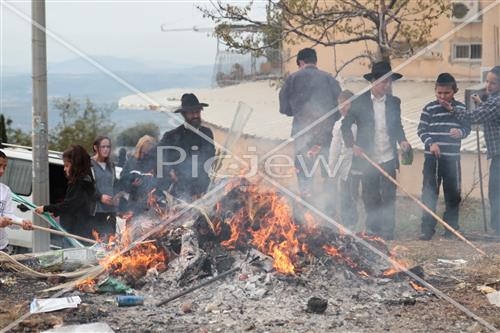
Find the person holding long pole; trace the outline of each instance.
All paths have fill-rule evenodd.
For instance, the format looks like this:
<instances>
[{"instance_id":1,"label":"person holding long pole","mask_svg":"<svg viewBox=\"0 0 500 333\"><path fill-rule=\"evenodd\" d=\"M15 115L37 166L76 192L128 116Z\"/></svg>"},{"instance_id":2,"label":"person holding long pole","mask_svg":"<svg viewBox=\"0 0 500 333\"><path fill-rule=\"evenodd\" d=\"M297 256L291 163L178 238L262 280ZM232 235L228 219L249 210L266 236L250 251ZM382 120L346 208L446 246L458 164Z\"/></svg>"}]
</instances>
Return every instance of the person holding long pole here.
<instances>
[{"instance_id":1,"label":"person holding long pole","mask_svg":"<svg viewBox=\"0 0 500 333\"><path fill-rule=\"evenodd\" d=\"M443 105L449 111L454 113L458 119L477 124L482 124L486 143L487 152L487 156L491 161L490 165L489 184L489 191L490 211L491 217L490 222L495 234L500 235L500 66L495 66L488 72L486 80L486 100L483 102L479 96L473 96L473 100L478 106L473 110L458 109L449 103Z\"/></svg>"},{"instance_id":2,"label":"person holding long pole","mask_svg":"<svg viewBox=\"0 0 500 333\"><path fill-rule=\"evenodd\" d=\"M371 167L362 157L364 153L375 160L389 176L395 178L399 163L397 152L397 143L405 151L409 151L411 147L406 138L401 121L401 100L391 94L393 81L400 79L402 75L398 73L393 73L389 63L384 61L373 64L371 73L364 74L364 78L372 83L372 89L353 101L351 109L347 116L342 121L341 129L346 147L352 148L355 156L352 167L354 171L362 172L362 195L366 213L366 228L369 233L389 240L394 240L395 218L396 186L390 181L378 170ZM357 124L357 134L355 138L351 128L353 124Z\"/></svg>"}]
</instances>

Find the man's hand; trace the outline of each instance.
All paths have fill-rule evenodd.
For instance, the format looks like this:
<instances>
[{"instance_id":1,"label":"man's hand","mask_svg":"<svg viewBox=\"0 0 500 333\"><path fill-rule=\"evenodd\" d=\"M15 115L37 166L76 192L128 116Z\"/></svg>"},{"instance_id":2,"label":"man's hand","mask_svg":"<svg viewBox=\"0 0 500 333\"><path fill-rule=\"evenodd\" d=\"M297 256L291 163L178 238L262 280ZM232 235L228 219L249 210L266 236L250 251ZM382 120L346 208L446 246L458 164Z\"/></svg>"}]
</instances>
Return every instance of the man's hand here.
<instances>
[{"instance_id":1,"label":"man's hand","mask_svg":"<svg viewBox=\"0 0 500 333\"><path fill-rule=\"evenodd\" d=\"M107 195L106 195L105 194L101 196L101 201L100 199L101 203L102 203L106 205L111 205L109 206L113 205L113 198L111 196Z\"/></svg>"},{"instance_id":2,"label":"man's hand","mask_svg":"<svg viewBox=\"0 0 500 333\"><path fill-rule=\"evenodd\" d=\"M455 139L461 139L463 135L462 131L460 129L456 128L451 128L449 132L450 136Z\"/></svg>"},{"instance_id":3,"label":"man's hand","mask_svg":"<svg viewBox=\"0 0 500 333\"><path fill-rule=\"evenodd\" d=\"M310 158L314 157L320 152L321 146L319 145L314 145L314 146L310 148L310 149L307 153L308 158Z\"/></svg>"},{"instance_id":4,"label":"man's hand","mask_svg":"<svg viewBox=\"0 0 500 333\"><path fill-rule=\"evenodd\" d=\"M352 150L354 155L360 157L358 156L362 156L363 152L363 149L360 147L356 145L353 145Z\"/></svg>"},{"instance_id":5,"label":"man's hand","mask_svg":"<svg viewBox=\"0 0 500 333\"><path fill-rule=\"evenodd\" d=\"M37 215L42 215L44 212L44 207L42 206L40 206L35 209L35 213L39 214Z\"/></svg>"},{"instance_id":6,"label":"man's hand","mask_svg":"<svg viewBox=\"0 0 500 333\"><path fill-rule=\"evenodd\" d=\"M0 228L4 228L11 224L11 219L7 217L1 216L0 219Z\"/></svg>"},{"instance_id":7,"label":"man's hand","mask_svg":"<svg viewBox=\"0 0 500 333\"><path fill-rule=\"evenodd\" d=\"M33 225L31 221L27 220L23 220L22 223L22 229L27 230L33 230Z\"/></svg>"},{"instance_id":8,"label":"man's hand","mask_svg":"<svg viewBox=\"0 0 500 333\"><path fill-rule=\"evenodd\" d=\"M434 143L432 144L431 144L430 148L430 152L437 158L441 157L440 156L440 148L438 144Z\"/></svg>"},{"instance_id":9,"label":"man's hand","mask_svg":"<svg viewBox=\"0 0 500 333\"><path fill-rule=\"evenodd\" d=\"M480 104L482 101L480 96L476 94L472 95L471 97L473 101L476 105Z\"/></svg>"},{"instance_id":10,"label":"man's hand","mask_svg":"<svg viewBox=\"0 0 500 333\"><path fill-rule=\"evenodd\" d=\"M438 99L438 101L442 107L446 109L446 110L450 112L453 111L453 106L448 102L444 100L440 99Z\"/></svg>"},{"instance_id":11,"label":"man's hand","mask_svg":"<svg viewBox=\"0 0 500 333\"><path fill-rule=\"evenodd\" d=\"M404 151L406 152L410 150L411 149L411 145L406 141L402 141L400 144L400 148Z\"/></svg>"}]
</instances>

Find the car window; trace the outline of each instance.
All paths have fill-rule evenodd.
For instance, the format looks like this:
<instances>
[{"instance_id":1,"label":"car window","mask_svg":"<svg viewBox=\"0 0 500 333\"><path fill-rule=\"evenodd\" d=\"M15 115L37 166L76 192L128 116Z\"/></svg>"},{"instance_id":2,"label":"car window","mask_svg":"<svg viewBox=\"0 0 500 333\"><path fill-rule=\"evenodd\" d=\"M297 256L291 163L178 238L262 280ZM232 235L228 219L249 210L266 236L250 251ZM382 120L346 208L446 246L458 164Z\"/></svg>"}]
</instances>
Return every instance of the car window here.
<instances>
[{"instance_id":1,"label":"car window","mask_svg":"<svg viewBox=\"0 0 500 333\"><path fill-rule=\"evenodd\" d=\"M9 158L7 167L3 176L0 181L9 186L11 190L15 193L19 195L27 196L31 195L32 187L32 165L31 161L11 158Z\"/></svg>"}]
</instances>

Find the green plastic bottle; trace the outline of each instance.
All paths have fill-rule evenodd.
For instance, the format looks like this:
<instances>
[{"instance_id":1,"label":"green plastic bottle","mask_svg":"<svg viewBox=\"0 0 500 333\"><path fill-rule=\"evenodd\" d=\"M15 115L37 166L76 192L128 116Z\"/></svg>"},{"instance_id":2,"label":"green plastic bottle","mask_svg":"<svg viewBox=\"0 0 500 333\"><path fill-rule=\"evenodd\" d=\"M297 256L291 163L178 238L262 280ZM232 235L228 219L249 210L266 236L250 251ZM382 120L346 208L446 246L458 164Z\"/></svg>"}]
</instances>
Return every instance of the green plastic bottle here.
<instances>
[{"instance_id":1,"label":"green plastic bottle","mask_svg":"<svg viewBox=\"0 0 500 333\"><path fill-rule=\"evenodd\" d=\"M403 150L401 152L401 164L404 165L411 165L413 162L414 157L413 150L411 147L410 149L406 150L407 151Z\"/></svg>"}]
</instances>

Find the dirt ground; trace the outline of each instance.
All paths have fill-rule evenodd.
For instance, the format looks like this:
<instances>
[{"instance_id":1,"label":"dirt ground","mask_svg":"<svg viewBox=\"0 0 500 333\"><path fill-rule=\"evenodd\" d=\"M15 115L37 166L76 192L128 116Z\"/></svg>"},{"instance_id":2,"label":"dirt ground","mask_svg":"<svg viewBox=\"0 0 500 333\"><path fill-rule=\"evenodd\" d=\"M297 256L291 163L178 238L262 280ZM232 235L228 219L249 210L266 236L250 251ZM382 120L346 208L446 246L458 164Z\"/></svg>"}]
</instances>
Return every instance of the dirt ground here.
<instances>
[{"instance_id":1,"label":"dirt ground","mask_svg":"<svg viewBox=\"0 0 500 333\"><path fill-rule=\"evenodd\" d=\"M67 295L80 295L83 302L79 308L31 316L11 331L18 332L29 332L40 331L59 324L88 323L102 321L107 323L117 332L371 332L489 332L486 328L446 301L429 292L416 292L409 285L406 277L394 282L371 278L366 280L357 278L346 278L342 272L326 268L319 265L304 271L300 277L288 280L250 271L243 280L239 273L170 303L162 308L155 307L156 302L180 290L172 281L167 271L137 293L146 296L145 306L121 308L114 305L114 295L99 295L74 292ZM424 270L426 280L438 289L496 328L500 330L500 308L490 304L485 296L476 288L486 284L500 291L500 243L488 241L474 241L476 245L489 254L489 258L482 258L471 248L459 240L446 240L439 237L440 231L432 241L427 242L415 240L419 234L420 210L405 198L398 198L397 239L389 244L390 248L398 246L413 265L420 265ZM34 297L50 297L38 292L52 285L46 281L26 279L9 272L0 272L0 327L4 327L29 310L29 304ZM483 228L478 202L469 200L464 203L461 213L461 228L468 233L481 233ZM307 299L315 295L328 300L328 308L324 314L306 313ZM437 259L450 260L443 263Z\"/></svg>"}]
</instances>

